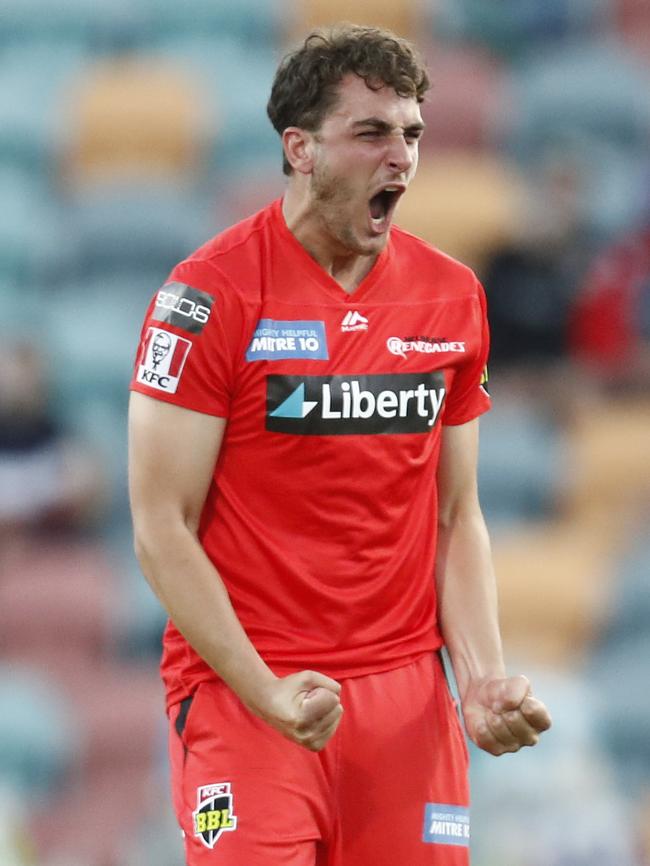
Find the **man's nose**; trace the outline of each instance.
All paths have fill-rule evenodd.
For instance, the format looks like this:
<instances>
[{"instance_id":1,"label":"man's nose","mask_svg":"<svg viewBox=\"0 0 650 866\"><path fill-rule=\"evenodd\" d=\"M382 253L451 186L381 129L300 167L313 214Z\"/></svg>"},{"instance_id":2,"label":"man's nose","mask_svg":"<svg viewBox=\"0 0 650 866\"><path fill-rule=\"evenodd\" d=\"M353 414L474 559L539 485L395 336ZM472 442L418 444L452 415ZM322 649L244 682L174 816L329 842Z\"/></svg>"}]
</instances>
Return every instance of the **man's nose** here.
<instances>
[{"instance_id":1,"label":"man's nose","mask_svg":"<svg viewBox=\"0 0 650 866\"><path fill-rule=\"evenodd\" d=\"M408 171L414 162L415 152L409 145L404 135L400 134L391 138L388 153L388 163L391 170L400 173Z\"/></svg>"}]
</instances>

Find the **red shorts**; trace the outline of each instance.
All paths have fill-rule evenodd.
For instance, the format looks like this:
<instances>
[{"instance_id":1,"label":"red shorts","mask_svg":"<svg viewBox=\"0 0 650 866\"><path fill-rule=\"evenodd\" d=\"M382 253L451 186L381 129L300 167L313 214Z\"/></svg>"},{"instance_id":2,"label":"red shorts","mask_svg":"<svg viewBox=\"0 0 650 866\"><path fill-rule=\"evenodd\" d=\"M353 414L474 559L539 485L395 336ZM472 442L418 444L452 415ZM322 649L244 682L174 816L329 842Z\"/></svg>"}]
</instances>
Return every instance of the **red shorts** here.
<instances>
[{"instance_id":1,"label":"red shorts","mask_svg":"<svg viewBox=\"0 0 650 866\"><path fill-rule=\"evenodd\" d=\"M341 681L344 715L336 732L323 751L315 754L293 743L251 714L222 682L201 683L193 698L171 708L170 743L174 807L184 834L188 866L434 866L465 866L469 863L468 756L465 741L439 658L433 653L399 669Z\"/></svg>"}]
</instances>

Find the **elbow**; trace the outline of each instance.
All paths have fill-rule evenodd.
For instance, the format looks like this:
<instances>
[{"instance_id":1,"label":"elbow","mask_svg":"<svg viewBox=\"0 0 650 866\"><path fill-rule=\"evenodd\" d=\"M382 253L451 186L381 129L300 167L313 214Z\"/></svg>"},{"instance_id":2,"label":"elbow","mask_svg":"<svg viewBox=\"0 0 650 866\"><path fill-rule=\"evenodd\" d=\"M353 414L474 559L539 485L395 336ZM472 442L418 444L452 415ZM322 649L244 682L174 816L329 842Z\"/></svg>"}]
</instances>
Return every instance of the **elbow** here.
<instances>
[{"instance_id":1,"label":"elbow","mask_svg":"<svg viewBox=\"0 0 650 866\"><path fill-rule=\"evenodd\" d=\"M144 573L148 575L158 559L165 556L165 544L169 533L165 531L167 521L162 520L160 515L154 515L151 509L138 512L132 511L133 543L133 549L136 557Z\"/></svg>"},{"instance_id":2,"label":"elbow","mask_svg":"<svg viewBox=\"0 0 650 866\"><path fill-rule=\"evenodd\" d=\"M141 528L134 526L133 539L133 548L135 556L143 573L149 582L154 563L156 546L148 533L144 532Z\"/></svg>"},{"instance_id":3,"label":"elbow","mask_svg":"<svg viewBox=\"0 0 650 866\"><path fill-rule=\"evenodd\" d=\"M185 548L189 542L197 540L197 530L185 516L178 513L159 512L155 514L148 512L144 515L133 515L133 547L135 555L146 576L162 564L168 562L175 557L176 552Z\"/></svg>"},{"instance_id":4,"label":"elbow","mask_svg":"<svg viewBox=\"0 0 650 866\"><path fill-rule=\"evenodd\" d=\"M447 507L445 508L439 508L437 516L437 524L438 532L441 533L449 529L453 523L453 517L454 513L453 509Z\"/></svg>"},{"instance_id":5,"label":"elbow","mask_svg":"<svg viewBox=\"0 0 650 866\"><path fill-rule=\"evenodd\" d=\"M135 529L134 528L133 537L133 548L135 556L141 567L147 558L148 550L148 546L144 536Z\"/></svg>"},{"instance_id":6,"label":"elbow","mask_svg":"<svg viewBox=\"0 0 650 866\"><path fill-rule=\"evenodd\" d=\"M170 555L165 548L165 540L150 530L144 529L136 524L133 533L133 549L142 574L155 595L162 601L161 588L161 581L164 574L165 563L169 561Z\"/></svg>"},{"instance_id":7,"label":"elbow","mask_svg":"<svg viewBox=\"0 0 650 866\"><path fill-rule=\"evenodd\" d=\"M478 496L466 497L461 501L450 503L439 509L437 520L438 533L448 532L452 531L456 527L468 525L468 526L479 525L484 522L483 516L479 501Z\"/></svg>"},{"instance_id":8,"label":"elbow","mask_svg":"<svg viewBox=\"0 0 650 866\"><path fill-rule=\"evenodd\" d=\"M437 525L439 533L446 532L450 530L462 520L466 512L464 508L458 503L447 503L444 507L440 507L437 516Z\"/></svg>"}]
</instances>

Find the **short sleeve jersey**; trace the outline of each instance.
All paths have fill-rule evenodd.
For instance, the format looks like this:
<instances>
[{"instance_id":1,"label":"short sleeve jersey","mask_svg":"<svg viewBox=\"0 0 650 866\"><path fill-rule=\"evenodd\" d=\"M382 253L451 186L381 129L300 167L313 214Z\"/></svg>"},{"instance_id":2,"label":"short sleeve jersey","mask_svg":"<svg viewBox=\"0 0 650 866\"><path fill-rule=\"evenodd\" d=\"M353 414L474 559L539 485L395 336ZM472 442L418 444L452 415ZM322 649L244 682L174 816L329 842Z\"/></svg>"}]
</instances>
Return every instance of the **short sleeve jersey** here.
<instances>
[{"instance_id":1,"label":"short sleeve jersey","mask_svg":"<svg viewBox=\"0 0 650 866\"><path fill-rule=\"evenodd\" d=\"M355 676L400 666L440 646L434 576L437 517L436 471L443 425L461 425L490 408L484 384L488 341L484 294L472 271L396 226L370 272L351 295L315 262L287 228L279 200L213 239L176 267L151 302L144 322L131 389L187 409L227 418L226 432L201 517L199 539L224 581L238 617L258 652L278 675L310 667L335 677ZM216 676L170 622L165 632L162 671L170 704L191 693L200 681Z\"/></svg>"}]
</instances>

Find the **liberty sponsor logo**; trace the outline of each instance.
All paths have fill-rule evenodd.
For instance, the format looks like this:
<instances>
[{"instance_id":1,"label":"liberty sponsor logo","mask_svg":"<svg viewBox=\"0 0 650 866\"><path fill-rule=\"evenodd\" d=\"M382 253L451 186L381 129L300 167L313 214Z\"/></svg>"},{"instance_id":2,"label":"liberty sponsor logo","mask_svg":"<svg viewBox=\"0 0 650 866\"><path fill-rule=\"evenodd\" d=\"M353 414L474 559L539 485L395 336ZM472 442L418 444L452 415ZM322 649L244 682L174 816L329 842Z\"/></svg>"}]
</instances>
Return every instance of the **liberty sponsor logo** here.
<instances>
[{"instance_id":1,"label":"liberty sponsor logo","mask_svg":"<svg viewBox=\"0 0 650 866\"><path fill-rule=\"evenodd\" d=\"M149 327L141 346L136 377L137 381L168 393L175 393L177 389L184 365L192 345L191 341L154 327Z\"/></svg>"},{"instance_id":2,"label":"liberty sponsor logo","mask_svg":"<svg viewBox=\"0 0 650 866\"><path fill-rule=\"evenodd\" d=\"M230 782L221 782L202 786L197 789L197 807L193 814L193 821L194 833L206 847L212 849L224 832L232 832L236 830L237 824L237 818L234 813L233 798Z\"/></svg>"},{"instance_id":3,"label":"liberty sponsor logo","mask_svg":"<svg viewBox=\"0 0 650 866\"><path fill-rule=\"evenodd\" d=\"M403 339L398 337L389 337L387 340L387 348L391 353L405 358L409 352L428 354L445 353L449 352L456 353L465 353L465 341L450 341L446 339L430 337L414 336L410 336Z\"/></svg>"},{"instance_id":4,"label":"liberty sponsor logo","mask_svg":"<svg viewBox=\"0 0 650 866\"><path fill-rule=\"evenodd\" d=\"M317 360L325 360L329 359L324 322L317 320L284 320L260 319L246 354L246 361L293 359L297 358Z\"/></svg>"},{"instance_id":5,"label":"liberty sponsor logo","mask_svg":"<svg viewBox=\"0 0 650 866\"><path fill-rule=\"evenodd\" d=\"M178 327L194 334L200 333L209 319L214 300L210 294L197 290L190 286L176 282L166 283L157 293L152 318L157 321Z\"/></svg>"},{"instance_id":6,"label":"liberty sponsor logo","mask_svg":"<svg viewBox=\"0 0 650 866\"><path fill-rule=\"evenodd\" d=\"M303 435L356 435L426 433L432 429L438 419L445 397L444 377L441 371L423 373L337 376L267 376L267 389L266 429L270 431Z\"/></svg>"},{"instance_id":7,"label":"liberty sponsor logo","mask_svg":"<svg viewBox=\"0 0 650 866\"><path fill-rule=\"evenodd\" d=\"M350 310L345 315L341 323L341 331L345 332L360 331L364 331L368 330L368 319L356 310Z\"/></svg>"},{"instance_id":8,"label":"liberty sponsor logo","mask_svg":"<svg viewBox=\"0 0 650 866\"><path fill-rule=\"evenodd\" d=\"M470 824L469 811L467 807L451 805L427 803L425 809L423 840L426 843L469 847L470 841Z\"/></svg>"}]
</instances>

